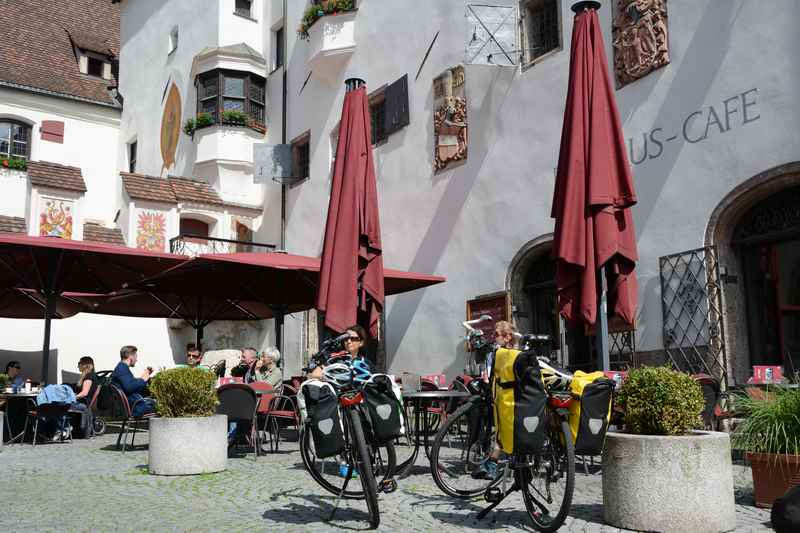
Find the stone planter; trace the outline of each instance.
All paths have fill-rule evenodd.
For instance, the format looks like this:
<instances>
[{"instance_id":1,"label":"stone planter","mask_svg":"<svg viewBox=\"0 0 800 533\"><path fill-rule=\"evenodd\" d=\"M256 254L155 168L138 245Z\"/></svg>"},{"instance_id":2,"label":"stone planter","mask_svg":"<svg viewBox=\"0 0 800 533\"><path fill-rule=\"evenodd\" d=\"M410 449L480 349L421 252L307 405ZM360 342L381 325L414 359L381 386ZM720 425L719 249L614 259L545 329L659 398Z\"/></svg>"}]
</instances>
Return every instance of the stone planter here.
<instances>
[{"instance_id":1,"label":"stone planter","mask_svg":"<svg viewBox=\"0 0 800 533\"><path fill-rule=\"evenodd\" d=\"M770 508L775 500L783 495L793 486L800 484L800 456L757 453L747 453L747 458L751 463L754 491L754 497L756 506L764 508Z\"/></svg>"},{"instance_id":2,"label":"stone planter","mask_svg":"<svg viewBox=\"0 0 800 533\"><path fill-rule=\"evenodd\" d=\"M151 418L149 424L149 473L159 475L185 475L218 472L227 469L227 415L215 415L208 417L167 418Z\"/></svg>"},{"instance_id":3,"label":"stone planter","mask_svg":"<svg viewBox=\"0 0 800 533\"><path fill-rule=\"evenodd\" d=\"M676 437L635 435L622 433L608 433L602 457L602 478L604 519L606 523L621 528L644 531L705 533L728 531L735 528L735 510L730 441L727 433L696 431L689 435Z\"/></svg>"},{"instance_id":4,"label":"stone planter","mask_svg":"<svg viewBox=\"0 0 800 533\"><path fill-rule=\"evenodd\" d=\"M4 436L5 424L4 417L5 413L1 411L0 412L0 450L1 452L3 448Z\"/></svg>"}]
</instances>

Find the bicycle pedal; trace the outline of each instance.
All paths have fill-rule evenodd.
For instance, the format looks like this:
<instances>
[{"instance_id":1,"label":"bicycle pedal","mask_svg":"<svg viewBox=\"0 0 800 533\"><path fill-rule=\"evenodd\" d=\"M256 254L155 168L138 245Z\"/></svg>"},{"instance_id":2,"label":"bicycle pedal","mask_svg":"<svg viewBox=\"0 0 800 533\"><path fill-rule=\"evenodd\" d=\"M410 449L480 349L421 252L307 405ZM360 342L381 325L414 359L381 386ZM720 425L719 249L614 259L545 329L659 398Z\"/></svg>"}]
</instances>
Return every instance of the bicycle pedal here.
<instances>
[{"instance_id":1,"label":"bicycle pedal","mask_svg":"<svg viewBox=\"0 0 800 533\"><path fill-rule=\"evenodd\" d=\"M393 479L388 479L381 482L381 490L384 494L388 494L393 492L397 490L397 482Z\"/></svg>"},{"instance_id":2,"label":"bicycle pedal","mask_svg":"<svg viewBox=\"0 0 800 533\"><path fill-rule=\"evenodd\" d=\"M490 487L485 491L484 496L485 500L490 503L498 503L503 499L504 495L499 487Z\"/></svg>"}]
</instances>

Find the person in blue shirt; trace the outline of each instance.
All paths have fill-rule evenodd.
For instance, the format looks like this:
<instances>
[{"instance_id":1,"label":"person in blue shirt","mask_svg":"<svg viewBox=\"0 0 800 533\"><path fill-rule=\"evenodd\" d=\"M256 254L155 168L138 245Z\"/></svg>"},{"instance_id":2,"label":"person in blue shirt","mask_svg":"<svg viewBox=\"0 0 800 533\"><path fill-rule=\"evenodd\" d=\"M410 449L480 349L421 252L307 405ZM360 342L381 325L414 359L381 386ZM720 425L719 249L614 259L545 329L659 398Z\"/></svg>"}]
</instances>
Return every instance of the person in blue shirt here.
<instances>
[{"instance_id":1,"label":"person in blue shirt","mask_svg":"<svg viewBox=\"0 0 800 533\"><path fill-rule=\"evenodd\" d=\"M21 389L24 385L24 378L20 375L21 367L20 362L16 361L10 361L5 368L5 373L8 377L8 385L16 390Z\"/></svg>"},{"instance_id":2,"label":"person in blue shirt","mask_svg":"<svg viewBox=\"0 0 800 533\"><path fill-rule=\"evenodd\" d=\"M141 378L135 378L132 373L131 368L135 366L138 358L138 350L135 346L127 345L120 348L120 362L115 368L112 374L112 383L118 387L126 394L128 401L132 408L132 416L138 417L155 412L155 407L152 399L147 399L143 401L137 401L143 398L142 393L153 372L149 367L144 371Z\"/></svg>"}]
</instances>

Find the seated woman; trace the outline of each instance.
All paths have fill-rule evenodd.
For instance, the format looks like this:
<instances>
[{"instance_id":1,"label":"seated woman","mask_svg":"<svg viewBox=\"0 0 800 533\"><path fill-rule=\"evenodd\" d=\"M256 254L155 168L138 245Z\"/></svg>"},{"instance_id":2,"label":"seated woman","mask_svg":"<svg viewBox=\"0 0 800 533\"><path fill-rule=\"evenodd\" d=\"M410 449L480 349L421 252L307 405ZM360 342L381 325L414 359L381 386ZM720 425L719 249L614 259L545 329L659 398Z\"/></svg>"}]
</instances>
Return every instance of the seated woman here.
<instances>
[{"instance_id":1,"label":"seated woman","mask_svg":"<svg viewBox=\"0 0 800 533\"><path fill-rule=\"evenodd\" d=\"M70 411L81 413L81 428L85 436L87 434L88 422L89 417L87 416L90 404L99 385L99 380L95 372L94 362L92 358L88 356L80 357L78 364L78 368L81 374L76 387L75 401L70 406ZM62 436L69 437L70 428L65 428L63 420L59 420L57 431L53 438L57 440Z\"/></svg>"},{"instance_id":2,"label":"seated woman","mask_svg":"<svg viewBox=\"0 0 800 533\"><path fill-rule=\"evenodd\" d=\"M365 329L359 325L354 325L346 329L347 336L344 342L345 351L337 352L331 355L329 360L335 361L339 357L349 354L353 360L361 360L366 361L365 350L365 346L368 339L367 333ZM309 373L308 377L314 379L323 379L323 368L318 366Z\"/></svg>"},{"instance_id":3,"label":"seated woman","mask_svg":"<svg viewBox=\"0 0 800 533\"><path fill-rule=\"evenodd\" d=\"M278 389L282 384L283 377L281 369L277 365L281 355L277 347L268 347L262 352L261 356L256 363L255 370L255 380L268 383L275 389Z\"/></svg>"}]
</instances>

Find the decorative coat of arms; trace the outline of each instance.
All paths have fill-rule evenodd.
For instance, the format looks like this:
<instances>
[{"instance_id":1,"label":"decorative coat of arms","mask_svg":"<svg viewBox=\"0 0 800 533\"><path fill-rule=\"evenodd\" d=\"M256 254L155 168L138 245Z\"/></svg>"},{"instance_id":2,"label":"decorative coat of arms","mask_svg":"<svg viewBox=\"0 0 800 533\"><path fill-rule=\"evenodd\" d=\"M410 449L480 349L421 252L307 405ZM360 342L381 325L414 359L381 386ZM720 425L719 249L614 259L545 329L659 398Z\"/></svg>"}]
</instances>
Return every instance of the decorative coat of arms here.
<instances>
[{"instance_id":1,"label":"decorative coat of arms","mask_svg":"<svg viewBox=\"0 0 800 533\"><path fill-rule=\"evenodd\" d=\"M67 200L51 199L44 199L44 204L40 214L39 236L57 237L67 239L72 239L73 221L73 217L72 212L73 202Z\"/></svg>"},{"instance_id":2,"label":"decorative coat of arms","mask_svg":"<svg viewBox=\"0 0 800 533\"><path fill-rule=\"evenodd\" d=\"M166 214L155 211L141 211L138 215L136 240L137 248L152 251L156 251L161 252L165 251L166 241Z\"/></svg>"},{"instance_id":3,"label":"decorative coat of arms","mask_svg":"<svg viewBox=\"0 0 800 533\"><path fill-rule=\"evenodd\" d=\"M434 79L434 151L434 168L436 173L445 170L449 165L467 159L467 104L465 94L465 73L463 65L446 70L443 74Z\"/></svg>"},{"instance_id":4,"label":"decorative coat of arms","mask_svg":"<svg viewBox=\"0 0 800 533\"><path fill-rule=\"evenodd\" d=\"M618 89L669 63L668 30L666 0L617 0L613 28L614 70Z\"/></svg>"}]
</instances>

